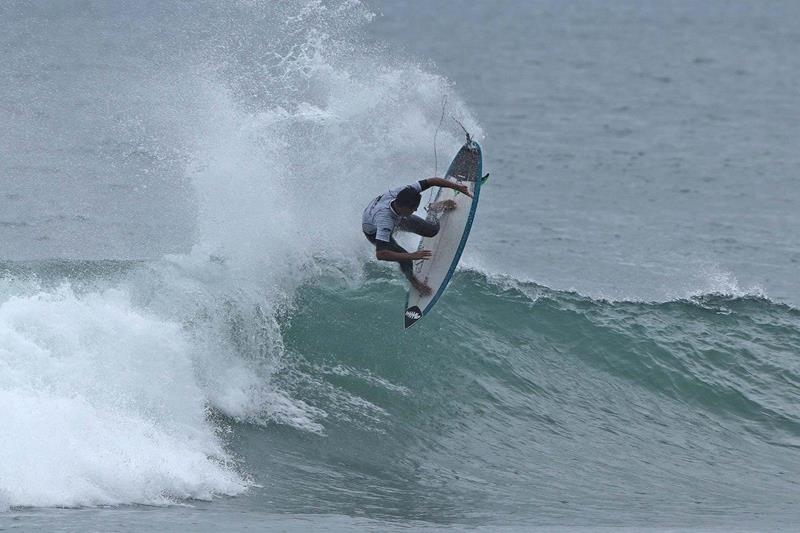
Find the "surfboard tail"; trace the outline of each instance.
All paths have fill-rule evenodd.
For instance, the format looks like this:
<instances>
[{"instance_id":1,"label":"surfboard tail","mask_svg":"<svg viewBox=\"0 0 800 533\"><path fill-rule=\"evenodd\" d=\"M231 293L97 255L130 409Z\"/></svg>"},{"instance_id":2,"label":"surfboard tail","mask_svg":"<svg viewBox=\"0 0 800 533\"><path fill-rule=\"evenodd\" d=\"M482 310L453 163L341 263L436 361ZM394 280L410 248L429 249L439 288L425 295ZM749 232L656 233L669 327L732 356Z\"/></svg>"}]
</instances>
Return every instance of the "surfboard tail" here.
<instances>
[{"instance_id":1,"label":"surfboard tail","mask_svg":"<svg viewBox=\"0 0 800 533\"><path fill-rule=\"evenodd\" d=\"M414 306L407 308L404 314L405 328L406 330L410 327L415 323L423 316L421 311L418 306Z\"/></svg>"}]
</instances>

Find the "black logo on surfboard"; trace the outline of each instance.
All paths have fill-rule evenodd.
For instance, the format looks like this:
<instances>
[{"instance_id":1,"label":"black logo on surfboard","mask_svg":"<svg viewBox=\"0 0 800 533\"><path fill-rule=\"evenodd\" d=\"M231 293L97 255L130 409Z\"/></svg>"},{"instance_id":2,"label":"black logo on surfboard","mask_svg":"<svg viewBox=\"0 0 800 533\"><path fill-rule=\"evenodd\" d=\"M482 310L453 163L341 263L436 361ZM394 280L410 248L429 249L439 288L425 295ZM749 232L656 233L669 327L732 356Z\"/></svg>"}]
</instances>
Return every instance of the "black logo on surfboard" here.
<instances>
[{"instance_id":1,"label":"black logo on surfboard","mask_svg":"<svg viewBox=\"0 0 800 533\"><path fill-rule=\"evenodd\" d=\"M406 310L404 314L405 322L405 328L409 327L422 317L422 313L418 306L412 306Z\"/></svg>"}]
</instances>

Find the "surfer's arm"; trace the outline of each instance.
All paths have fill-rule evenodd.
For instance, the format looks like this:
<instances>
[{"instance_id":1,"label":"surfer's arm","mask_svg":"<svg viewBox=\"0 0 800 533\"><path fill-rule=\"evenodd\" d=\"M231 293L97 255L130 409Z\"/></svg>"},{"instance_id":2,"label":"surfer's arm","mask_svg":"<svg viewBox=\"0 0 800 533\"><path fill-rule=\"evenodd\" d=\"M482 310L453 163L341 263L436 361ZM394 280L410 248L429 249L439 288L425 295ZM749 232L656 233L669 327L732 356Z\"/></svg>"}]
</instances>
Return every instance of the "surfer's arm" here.
<instances>
[{"instance_id":1,"label":"surfer's arm","mask_svg":"<svg viewBox=\"0 0 800 533\"><path fill-rule=\"evenodd\" d=\"M470 197L473 197L467 186L441 178L435 177L434 177L419 181L423 191L430 187L435 186L456 190Z\"/></svg>"},{"instance_id":2,"label":"surfer's arm","mask_svg":"<svg viewBox=\"0 0 800 533\"><path fill-rule=\"evenodd\" d=\"M371 241L376 246L376 258L379 260L397 262L403 263L407 261L426 259L430 257L431 252L427 250L421 250L411 253L408 252L391 239L392 228L388 226L380 226L374 237Z\"/></svg>"}]
</instances>

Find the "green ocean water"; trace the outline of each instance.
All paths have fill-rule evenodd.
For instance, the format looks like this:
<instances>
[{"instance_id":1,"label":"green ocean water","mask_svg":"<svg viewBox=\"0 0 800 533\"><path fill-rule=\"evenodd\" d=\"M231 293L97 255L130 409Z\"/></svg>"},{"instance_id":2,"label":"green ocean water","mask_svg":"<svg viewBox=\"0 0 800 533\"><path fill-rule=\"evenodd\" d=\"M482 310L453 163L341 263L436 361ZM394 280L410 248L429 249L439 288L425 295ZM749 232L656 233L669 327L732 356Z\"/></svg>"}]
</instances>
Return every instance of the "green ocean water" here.
<instances>
[{"instance_id":1,"label":"green ocean water","mask_svg":"<svg viewBox=\"0 0 800 533\"><path fill-rule=\"evenodd\" d=\"M264 314L265 303L230 294L214 299L179 326L180 335L194 339L210 324L199 317L213 315L214 332L267 385L256 408L235 412L199 368L205 363L195 347L187 352L205 395L206 420L226 454L223 465L242 480L244 491L233 497L193 503L194 511L208 514L204 528L246 513L268 513L267 522L301 528L291 517L309 515L309 527L324 527L328 516L363 517L366 522L340 523L336 528L382 529L406 524L412 527L590 527L732 528L791 527L799 495L795 476L800 438L796 407L800 369L795 355L800 344L800 311L763 297L709 294L668 302L607 301L469 270L458 270L446 300L419 327L403 332L399 302L405 290L392 270L367 264L355 285L334 268L298 287L294 298L277 313L276 330ZM121 287L133 297L128 312L153 312L157 299L139 283L165 267L138 262L4 264L3 281L36 285L30 300L55 299L75 308L86 295ZM124 416L149 418L156 415L141 379L164 379L147 373L128 383L130 400L122 403ZM26 525L47 524L55 515L13 504L9 512ZM4 322L42 342L31 327L21 329L8 300L0 310ZM6 370L31 372L34 363L5 358ZM59 382L81 383L63 375L54 377L48 394L58 395ZM183 434L179 420L159 422L165 432ZM97 528L116 519L107 510L95 516ZM91 492L77 494L79 504L101 503ZM170 518L170 511L153 509L153 525ZM26 384L7 380L5 391L28 391ZM160 401L185 401L178 391L166 391ZM116 360L109 340L107 366L130 363ZM80 366L85 352L63 355ZM90 391L72 390L72 394L94 399ZM280 359L275 358L275 334L280 338ZM82 324L80 336L98 335ZM59 329L69 329L71 318L63 317ZM66 282L77 300L63 296ZM83 470L78 478L101 482ZM133 506L132 525L143 520ZM7 452L21 454L7 438ZM194 515L181 510L181 523ZM250 518L230 526L247 527ZM73 483L59 487L69 493Z\"/></svg>"},{"instance_id":2,"label":"green ocean water","mask_svg":"<svg viewBox=\"0 0 800 533\"><path fill-rule=\"evenodd\" d=\"M347 402L332 409L331 417L341 417L344 423L325 424L335 463L363 465L364 485L359 484L365 496L383 494L401 509L409 488L426 495L419 504L420 518L472 516L477 522L511 516L543 519L569 515L579 522L589 504L612 525L621 516L668 524L677 506L687 524L728 513L791 515L798 494L794 476L798 439L797 398L800 315L796 309L758 297L735 297L713 294L665 303L603 301L507 279L488 279L478 272L460 271L446 303L424 327L403 336L389 330L380 340L350 329L353 323L375 320L384 325L397 321L396 305L390 295L400 289L380 276L354 292L321 284L300 291L298 309L284 335L289 352L297 355L305 372L340 390L369 401L378 410L362 412ZM403 479L401 486L386 487L386 479ZM322 505L333 486L314 499ZM603 523L592 515L590 523Z\"/></svg>"}]
</instances>

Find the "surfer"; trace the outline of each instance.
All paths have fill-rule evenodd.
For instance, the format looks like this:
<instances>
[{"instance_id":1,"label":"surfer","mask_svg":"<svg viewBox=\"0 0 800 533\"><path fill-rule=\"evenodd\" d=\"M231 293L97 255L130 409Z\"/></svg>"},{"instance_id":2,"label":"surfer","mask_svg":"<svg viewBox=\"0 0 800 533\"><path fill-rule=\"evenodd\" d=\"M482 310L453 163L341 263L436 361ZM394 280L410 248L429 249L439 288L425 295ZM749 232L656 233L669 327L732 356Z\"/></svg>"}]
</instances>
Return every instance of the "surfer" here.
<instances>
[{"instance_id":1,"label":"surfer","mask_svg":"<svg viewBox=\"0 0 800 533\"><path fill-rule=\"evenodd\" d=\"M416 182L410 185L389 190L373 199L365 209L362 216L362 229L366 237L376 248L376 256L378 260L398 262L401 270L409 281L422 295L431 294L431 288L416 277L413 272L413 260L428 260L432 254L429 250L419 250L415 252L408 252L394 240L393 233L396 228L426 237L433 237L439 232L439 222L434 216L427 220L413 214L419 206L422 192L433 186L450 188L472 197L467 186L436 177ZM452 199L432 204L428 207L429 212L443 212L456 208L456 204Z\"/></svg>"}]
</instances>

